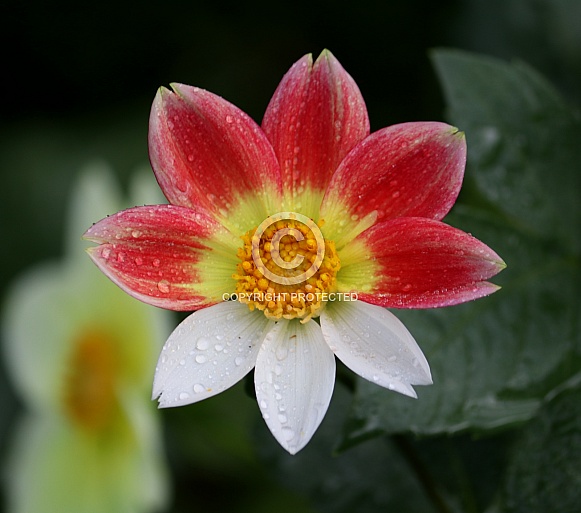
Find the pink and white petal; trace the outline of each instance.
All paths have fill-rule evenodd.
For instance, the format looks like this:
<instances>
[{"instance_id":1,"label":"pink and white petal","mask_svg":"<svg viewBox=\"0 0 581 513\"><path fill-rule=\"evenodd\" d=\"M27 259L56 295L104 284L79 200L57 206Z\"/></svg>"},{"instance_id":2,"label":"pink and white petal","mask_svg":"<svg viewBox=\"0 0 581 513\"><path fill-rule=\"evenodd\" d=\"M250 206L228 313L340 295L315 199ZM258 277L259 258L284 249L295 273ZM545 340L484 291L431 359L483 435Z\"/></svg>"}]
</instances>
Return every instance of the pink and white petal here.
<instances>
[{"instance_id":1,"label":"pink and white petal","mask_svg":"<svg viewBox=\"0 0 581 513\"><path fill-rule=\"evenodd\" d=\"M156 369L153 388L153 399L159 398L159 407L169 407L180 406L200 401L224 391L238 382L254 367L259 349L263 340L274 323L266 318L261 312L250 312L247 306L236 301L227 301L195 312L185 319L173 332L163 347Z\"/></svg>"},{"instance_id":2,"label":"pink and white petal","mask_svg":"<svg viewBox=\"0 0 581 513\"><path fill-rule=\"evenodd\" d=\"M466 158L466 146L464 134L454 127L439 122L415 122L395 125L375 132L353 149L342 162L333 177L321 206L321 216L325 221L330 238L340 247L370 226L369 222L379 222L400 217L423 217L441 220L449 211L457 199L462 183Z\"/></svg>"},{"instance_id":3,"label":"pink and white petal","mask_svg":"<svg viewBox=\"0 0 581 513\"><path fill-rule=\"evenodd\" d=\"M172 204L193 208L199 205L210 212L234 233L239 235L259 224L280 205L281 191L280 170L273 149L259 126L245 113L219 96L198 88L180 84L172 84L173 93L163 87L158 91L151 110L149 134L149 148L150 160L157 179L165 195Z\"/></svg>"},{"instance_id":4,"label":"pink and white petal","mask_svg":"<svg viewBox=\"0 0 581 513\"><path fill-rule=\"evenodd\" d=\"M501 258L485 244L467 233L438 221L422 218L399 218L378 224L361 234L353 243L363 245L367 250L359 253L360 259L352 258L344 270L347 278L353 281L351 267L360 273L363 268L373 272L374 276L369 281L371 287L358 297L362 300L385 307L402 308L429 308L453 305L489 295L500 287L485 281L503 270L506 265Z\"/></svg>"},{"instance_id":5,"label":"pink and white petal","mask_svg":"<svg viewBox=\"0 0 581 513\"><path fill-rule=\"evenodd\" d=\"M334 387L335 373L335 362L333 354L325 342L319 325L313 321L302 324L296 320L278 322L267 335L259 351L255 371L255 385L257 399L264 419L268 427L281 446L291 454L295 454L307 444L320 424L328 408Z\"/></svg>"},{"instance_id":6,"label":"pink and white petal","mask_svg":"<svg viewBox=\"0 0 581 513\"><path fill-rule=\"evenodd\" d=\"M191 310L217 303L224 291L231 291L235 283L232 277L238 262L236 257L237 241L230 233L211 217L201 212L196 212L188 208L169 205L158 205L128 209L104 219L94 225L85 233L84 238L100 244L87 250L94 263L114 282L132 296L154 306L176 310Z\"/></svg>"},{"instance_id":7,"label":"pink and white petal","mask_svg":"<svg viewBox=\"0 0 581 513\"><path fill-rule=\"evenodd\" d=\"M301 210L312 217L316 217L322 196L334 172L347 153L369 134L369 121L364 100L355 82L331 53L325 49L313 65L311 54L305 56L294 64L283 78L268 106L262 124L263 129L272 144L281 167L285 194L291 210L300 204ZM307 192L311 194L306 198L302 197Z\"/></svg>"},{"instance_id":8,"label":"pink and white petal","mask_svg":"<svg viewBox=\"0 0 581 513\"><path fill-rule=\"evenodd\" d=\"M415 398L417 395L411 385L428 385L432 383L430 369L426 359L413 337L402 323L390 312L383 308L360 301L329 303L320 317L323 336L337 357L350 369L365 379L384 387Z\"/></svg>"}]
</instances>

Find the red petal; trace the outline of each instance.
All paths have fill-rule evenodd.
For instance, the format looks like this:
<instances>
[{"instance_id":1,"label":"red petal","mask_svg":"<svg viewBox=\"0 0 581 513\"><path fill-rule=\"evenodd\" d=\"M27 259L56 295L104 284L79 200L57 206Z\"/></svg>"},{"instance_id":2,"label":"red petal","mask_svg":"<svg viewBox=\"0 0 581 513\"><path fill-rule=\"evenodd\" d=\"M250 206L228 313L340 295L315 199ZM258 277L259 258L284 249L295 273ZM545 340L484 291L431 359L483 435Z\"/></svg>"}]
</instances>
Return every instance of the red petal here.
<instances>
[{"instance_id":1,"label":"red petal","mask_svg":"<svg viewBox=\"0 0 581 513\"><path fill-rule=\"evenodd\" d=\"M467 233L438 221L422 218L400 218L378 224L363 233L356 240L363 240L369 251L369 258L379 265L371 294L360 294L358 298L367 302L387 307L404 308L425 308L447 306L460 303L490 294L500 287L484 281L502 271L505 265L501 258L487 246Z\"/></svg>"},{"instance_id":2,"label":"red petal","mask_svg":"<svg viewBox=\"0 0 581 513\"><path fill-rule=\"evenodd\" d=\"M335 222L334 218L346 215L360 218L377 211L377 221L403 217L423 217L441 220L453 206L461 187L466 159L466 146L464 136L455 128L439 122L415 122L391 126L374 133L353 149L341 164L331 181L321 207L321 216L328 222Z\"/></svg>"},{"instance_id":3,"label":"red petal","mask_svg":"<svg viewBox=\"0 0 581 513\"><path fill-rule=\"evenodd\" d=\"M150 160L158 181L167 198L172 204L189 207L200 206L211 212L228 226L234 221L242 225L236 231L253 228L272 212L272 205L280 204L281 184L279 167L271 145L258 125L247 115L229 102L207 91L180 84L173 84L174 93L162 88L158 91L152 107L150 118L149 143ZM232 215L241 202L251 202L249 219L240 219L239 213Z\"/></svg>"},{"instance_id":4,"label":"red petal","mask_svg":"<svg viewBox=\"0 0 581 513\"><path fill-rule=\"evenodd\" d=\"M151 305L174 310L192 310L215 303L220 298L207 298L197 291L200 280L199 270L196 265L210 249L212 235L223 229L216 221L207 215L187 208L167 205L131 208L106 218L92 226L85 234L84 238L101 244L88 250L92 259L109 278L129 294Z\"/></svg>"},{"instance_id":5,"label":"red petal","mask_svg":"<svg viewBox=\"0 0 581 513\"><path fill-rule=\"evenodd\" d=\"M324 191L333 173L347 153L359 142L369 134L369 122L364 101L356 84L330 52L324 51L312 67L312 55L307 55L294 64L283 78L272 98L264 116L262 127L272 144L281 167L285 191L301 192L301 187Z\"/></svg>"}]
</instances>

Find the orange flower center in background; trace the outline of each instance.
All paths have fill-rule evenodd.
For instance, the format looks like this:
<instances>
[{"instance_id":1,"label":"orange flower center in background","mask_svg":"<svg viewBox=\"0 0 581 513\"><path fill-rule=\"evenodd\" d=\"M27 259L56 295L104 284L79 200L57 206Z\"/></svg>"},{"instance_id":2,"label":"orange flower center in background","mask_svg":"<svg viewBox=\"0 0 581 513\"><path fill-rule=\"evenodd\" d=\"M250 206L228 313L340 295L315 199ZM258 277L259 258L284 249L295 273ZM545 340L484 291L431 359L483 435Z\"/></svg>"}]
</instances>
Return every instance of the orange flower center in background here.
<instances>
[{"instance_id":1,"label":"orange flower center in background","mask_svg":"<svg viewBox=\"0 0 581 513\"><path fill-rule=\"evenodd\" d=\"M66 413L71 420L88 431L98 431L108 425L112 418L116 404L115 389L115 383L117 371L113 342L108 335L98 330L88 330L81 333L75 341L73 352L68 363L68 371L65 382L64 391L64 404Z\"/></svg>"},{"instance_id":2,"label":"orange flower center in background","mask_svg":"<svg viewBox=\"0 0 581 513\"><path fill-rule=\"evenodd\" d=\"M315 223L301 215L290 213L281 213L272 216L256 228L241 236L245 244L238 251L237 255L241 261L233 278L237 280L236 292L239 301L248 304L250 310L259 309L269 318L276 319L284 318L289 319L298 318L305 322L318 315L328 300L328 294L336 290L336 275L340 268L340 262L333 242L324 240L320 231Z\"/></svg>"}]
</instances>

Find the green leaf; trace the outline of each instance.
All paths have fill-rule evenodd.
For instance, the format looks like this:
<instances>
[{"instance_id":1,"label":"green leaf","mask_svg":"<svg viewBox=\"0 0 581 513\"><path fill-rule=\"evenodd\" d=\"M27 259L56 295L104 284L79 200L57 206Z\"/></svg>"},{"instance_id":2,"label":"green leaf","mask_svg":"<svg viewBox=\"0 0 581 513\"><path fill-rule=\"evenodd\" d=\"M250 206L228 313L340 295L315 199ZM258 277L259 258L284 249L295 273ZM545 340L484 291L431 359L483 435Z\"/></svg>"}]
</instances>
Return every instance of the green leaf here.
<instances>
[{"instance_id":1,"label":"green leaf","mask_svg":"<svg viewBox=\"0 0 581 513\"><path fill-rule=\"evenodd\" d=\"M528 425L515 448L512 460L509 464L504 489L501 499L502 511L509 513L545 513L549 512L572 513L577 512L581 503L581 405L580 397L581 387L565 390L542 408L537 418Z\"/></svg>"},{"instance_id":2,"label":"green leaf","mask_svg":"<svg viewBox=\"0 0 581 513\"><path fill-rule=\"evenodd\" d=\"M418 387L418 401L389 392L363 380L358 380L353 411L348 427L344 447L378 434L411 431L424 434L452 433L465 430L489 431L521 423L533 416L546 395L581 369L581 317L579 236L581 224L579 208L579 180L581 176L580 125L549 85L534 72L522 64L510 65L495 60L452 51L437 51L434 59L444 87L453 123L466 131L469 159L467 186L462 202L446 220L487 243L506 260L508 267L495 281L504 287L491 297L455 307L425 311L396 311L424 351L431 366L435 384L429 387Z\"/></svg>"},{"instance_id":3,"label":"green leaf","mask_svg":"<svg viewBox=\"0 0 581 513\"><path fill-rule=\"evenodd\" d=\"M534 70L520 62L509 64L495 59L452 50L440 50L433 53L433 60L446 96L450 119L466 132L468 147L468 181L474 181L479 192L491 205L506 214L521 230L570 243L579 251L581 226L581 205L579 201L581 152L579 119L548 82Z\"/></svg>"},{"instance_id":4,"label":"green leaf","mask_svg":"<svg viewBox=\"0 0 581 513\"><path fill-rule=\"evenodd\" d=\"M309 497L316 511L320 513L376 513L388 511L412 511L418 513L438 513L406 459L398 449L397 444L387 438L378 438L340 454L333 454L338 434L336 427L343 421L348 409L349 395L340 384L335 390L330 407L320 427L309 444L296 455L291 456L282 450L262 425L261 434L266 435L257 442L257 449L267 461L281 484L304 496Z\"/></svg>"}]
</instances>

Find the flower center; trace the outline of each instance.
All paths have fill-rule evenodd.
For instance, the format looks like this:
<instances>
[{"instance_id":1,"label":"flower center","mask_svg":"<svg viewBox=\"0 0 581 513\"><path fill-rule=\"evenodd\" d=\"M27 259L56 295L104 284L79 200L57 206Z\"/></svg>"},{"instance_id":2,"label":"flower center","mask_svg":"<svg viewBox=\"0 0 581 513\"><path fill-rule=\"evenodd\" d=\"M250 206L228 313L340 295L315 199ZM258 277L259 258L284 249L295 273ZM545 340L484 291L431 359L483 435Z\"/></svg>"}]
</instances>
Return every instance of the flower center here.
<instances>
[{"instance_id":1,"label":"flower center","mask_svg":"<svg viewBox=\"0 0 581 513\"><path fill-rule=\"evenodd\" d=\"M239 301L248 304L250 310L259 309L269 318L274 319L284 318L289 319L298 318L305 322L319 315L325 305L330 293L336 291L336 275L340 268L340 262L333 242L324 239L318 226L309 218L292 212L283 212L269 217L256 228L249 231L241 237L245 244L238 251L237 255L241 261L233 278L237 280L236 292Z\"/></svg>"},{"instance_id":2,"label":"flower center","mask_svg":"<svg viewBox=\"0 0 581 513\"><path fill-rule=\"evenodd\" d=\"M113 344L109 336L99 330L88 330L81 333L75 342L75 346L69 362L69 366L64 389L64 404L66 413L72 421L89 431L97 431L108 425L111 420L116 402L114 385L115 387L116 365Z\"/></svg>"}]
</instances>

